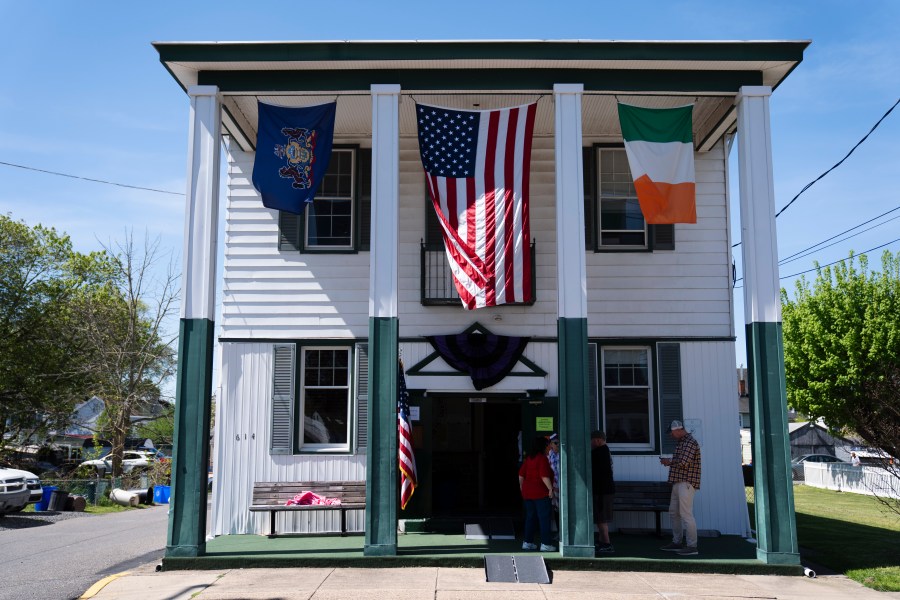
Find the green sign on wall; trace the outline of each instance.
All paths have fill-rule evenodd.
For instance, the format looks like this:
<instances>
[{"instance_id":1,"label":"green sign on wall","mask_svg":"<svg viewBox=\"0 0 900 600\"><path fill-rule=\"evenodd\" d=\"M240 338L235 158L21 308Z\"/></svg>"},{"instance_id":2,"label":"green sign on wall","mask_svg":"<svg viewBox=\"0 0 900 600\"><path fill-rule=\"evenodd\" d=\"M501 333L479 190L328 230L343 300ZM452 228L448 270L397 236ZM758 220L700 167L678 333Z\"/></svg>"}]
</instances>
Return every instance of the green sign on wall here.
<instances>
[{"instance_id":1,"label":"green sign on wall","mask_svg":"<svg viewBox=\"0 0 900 600\"><path fill-rule=\"evenodd\" d=\"M536 417L536 421L535 430L539 432L551 432L554 430L553 425L554 417Z\"/></svg>"}]
</instances>

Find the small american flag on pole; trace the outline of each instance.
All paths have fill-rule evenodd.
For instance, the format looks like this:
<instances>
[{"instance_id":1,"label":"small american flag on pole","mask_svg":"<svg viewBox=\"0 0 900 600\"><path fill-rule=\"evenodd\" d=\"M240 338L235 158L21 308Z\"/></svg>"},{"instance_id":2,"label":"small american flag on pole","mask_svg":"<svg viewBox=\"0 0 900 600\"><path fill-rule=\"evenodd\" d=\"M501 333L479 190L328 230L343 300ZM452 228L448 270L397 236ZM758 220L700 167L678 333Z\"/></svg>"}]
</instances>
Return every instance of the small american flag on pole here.
<instances>
[{"instance_id":1,"label":"small american flag on pole","mask_svg":"<svg viewBox=\"0 0 900 600\"><path fill-rule=\"evenodd\" d=\"M409 395L406 385L402 360L399 364L398 389L398 430L399 438L398 449L400 480L400 499L401 509L405 509L417 486L416 465L412 442L410 411L409 406Z\"/></svg>"},{"instance_id":2,"label":"small american flag on pole","mask_svg":"<svg viewBox=\"0 0 900 600\"><path fill-rule=\"evenodd\" d=\"M530 234L528 200L532 139L537 104L532 104L496 110L468 111L417 104L418 137L422 162L427 175L427 185L443 234L446 252L458 293L467 309L531 301Z\"/></svg>"}]
</instances>

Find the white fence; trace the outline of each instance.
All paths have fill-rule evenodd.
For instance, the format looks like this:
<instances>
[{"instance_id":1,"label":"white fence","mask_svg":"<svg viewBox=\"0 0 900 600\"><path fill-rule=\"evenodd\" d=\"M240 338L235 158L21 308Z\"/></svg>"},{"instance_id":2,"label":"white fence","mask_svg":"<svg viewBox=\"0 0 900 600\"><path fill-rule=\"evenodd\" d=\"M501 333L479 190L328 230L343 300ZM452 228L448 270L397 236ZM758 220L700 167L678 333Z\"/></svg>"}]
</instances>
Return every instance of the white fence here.
<instances>
[{"instance_id":1,"label":"white fence","mask_svg":"<svg viewBox=\"0 0 900 600\"><path fill-rule=\"evenodd\" d=\"M849 464L835 463L815 463L805 462L804 467L805 484L815 487L854 493L877 496L883 498L900 498L900 467L896 464L888 468L877 466L853 466Z\"/></svg>"}]
</instances>

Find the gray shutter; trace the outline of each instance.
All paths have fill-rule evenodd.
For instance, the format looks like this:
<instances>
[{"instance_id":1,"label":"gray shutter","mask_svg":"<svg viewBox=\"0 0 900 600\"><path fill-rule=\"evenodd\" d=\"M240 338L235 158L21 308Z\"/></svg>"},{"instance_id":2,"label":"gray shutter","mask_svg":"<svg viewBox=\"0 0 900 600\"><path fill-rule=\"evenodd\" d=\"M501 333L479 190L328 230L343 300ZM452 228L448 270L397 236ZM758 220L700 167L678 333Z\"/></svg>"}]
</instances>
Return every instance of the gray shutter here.
<instances>
[{"instance_id":1,"label":"gray shutter","mask_svg":"<svg viewBox=\"0 0 900 600\"><path fill-rule=\"evenodd\" d=\"M596 246L596 215L597 203L595 198L596 180L596 157L593 147L585 147L582 149L583 155L583 177L585 233L585 240L586 250L591 251L595 250Z\"/></svg>"},{"instance_id":2,"label":"gray shutter","mask_svg":"<svg viewBox=\"0 0 900 600\"><path fill-rule=\"evenodd\" d=\"M278 225L279 231L279 250L286 251L299 251L301 248L301 223L303 216L284 211L279 211L279 221Z\"/></svg>"},{"instance_id":3,"label":"gray shutter","mask_svg":"<svg viewBox=\"0 0 900 600\"><path fill-rule=\"evenodd\" d=\"M651 250L675 250L674 225L670 224L664 224L662 225L650 225L651 245Z\"/></svg>"},{"instance_id":4,"label":"gray shutter","mask_svg":"<svg viewBox=\"0 0 900 600\"><path fill-rule=\"evenodd\" d=\"M358 204L358 250L365 251L370 251L371 235L372 163L372 150L368 148L359 148L357 152L358 178Z\"/></svg>"},{"instance_id":5,"label":"gray shutter","mask_svg":"<svg viewBox=\"0 0 900 600\"><path fill-rule=\"evenodd\" d=\"M680 350L680 345L676 343L661 343L657 345L660 410L660 419L659 428L661 436L661 453L670 454L674 452L675 442L667 431L672 420L683 420Z\"/></svg>"},{"instance_id":6,"label":"gray shutter","mask_svg":"<svg viewBox=\"0 0 900 600\"><path fill-rule=\"evenodd\" d=\"M295 344L275 344L273 355L273 389L270 446L270 454L293 454L293 412L295 388L294 376L295 372Z\"/></svg>"},{"instance_id":7,"label":"gray shutter","mask_svg":"<svg viewBox=\"0 0 900 600\"><path fill-rule=\"evenodd\" d=\"M368 364L368 343L357 343L355 352L356 360L356 371L355 375L356 387L356 452L360 454L366 454L368 434L368 391L369 387Z\"/></svg>"}]
</instances>

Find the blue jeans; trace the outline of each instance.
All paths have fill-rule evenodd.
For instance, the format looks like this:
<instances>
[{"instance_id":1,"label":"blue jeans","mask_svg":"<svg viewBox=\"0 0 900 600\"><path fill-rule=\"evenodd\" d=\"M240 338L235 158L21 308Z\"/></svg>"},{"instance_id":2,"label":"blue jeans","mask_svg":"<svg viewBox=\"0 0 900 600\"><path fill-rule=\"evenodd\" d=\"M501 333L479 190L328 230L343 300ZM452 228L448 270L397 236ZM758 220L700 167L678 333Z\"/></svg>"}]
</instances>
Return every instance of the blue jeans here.
<instances>
[{"instance_id":1,"label":"blue jeans","mask_svg":"<svg viewBox=\"0 0 900 600\"><path fill-rule=\"evenodd\" d=\"M541 543L545 545L553 545L551 529L551 516L552 508L550 498L543 498L535 500L524 500L525 513L524 536L524 542L532 543L535 531L535 525L539 525L540 533Z\"/></svg>"}]
</instances>

